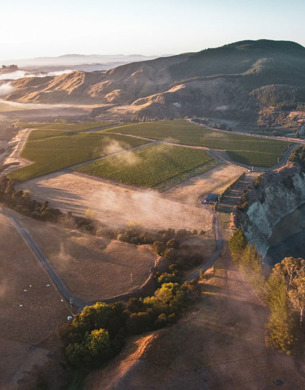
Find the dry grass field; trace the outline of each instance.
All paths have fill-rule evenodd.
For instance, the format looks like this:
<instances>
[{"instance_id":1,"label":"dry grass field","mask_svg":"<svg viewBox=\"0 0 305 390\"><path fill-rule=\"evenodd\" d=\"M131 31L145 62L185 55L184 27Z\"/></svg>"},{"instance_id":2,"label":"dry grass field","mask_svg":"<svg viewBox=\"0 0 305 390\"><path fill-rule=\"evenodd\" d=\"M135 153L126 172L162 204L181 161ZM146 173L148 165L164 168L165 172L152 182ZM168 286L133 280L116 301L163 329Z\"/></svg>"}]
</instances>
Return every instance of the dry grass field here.
<instances>
[{"instance_id":1,"label":"dry grass field","mask_svg":"<svg viewBox=\"0 0 305 390\"><path fill-rule=\"evenodd\" d=\"M73 173L54 173L41 178L37 178L19 185L18 188L29 190L33 198L40 200L49 200L51 205L78 215L84 215L89 208L92 212L95 218L110 226L126 226L132 221L141 224L144 228L158 230L169 228L194 230L210 230L212 226L212 216L211 212L197 205L197 199L190 205L168 199L155 191L139 189L115 184L104 180ZM205 192L204 186L201 191Z\"/></svg>"},{"instance_id":2,"label":"dry grass field","mask_svg":"<svg viewBox=\"0 0 305 390\"><path fill-rule=\"evenodd\" d=\"M163 194L166 198L193 205L197 204L199 197L206 194L211 193L220 194L237 178L247 169L234 165L223 165L223 164L201 175L189 179L179 185L173 187L163 192Z\"/></svg>"},{"instance_id":3,"label":"dry grass field","mask_svg":"<svg viewBox=\"0 0 305 390\"><path fill-rule=\"evenodd\" d=\"M48 351L38 347L39 342L52 334L57 327L66 321L69 312L66 307L61 301L61 297L51 282L46 272L13 227L9 223L7 218L0 214L0 227L1 231L0 246L1 271L0 276L0 347L1 351L0 368L0 389L10 390L15 389L16 383L23 375L23 371L30 370L33 365L42 363L47 360Z\"/></svg>"},{"instance_id":4,"label":"dry grass field","mask_svg":"<svg viewBox=\"0 0 305 390\"><path fill-rule=\"evenodd\" d=\"M156 259L155 253L147 246L137 246L122 242L93 236L76 231L62 228L62 227L28 219L23 216L22 222L53 265L55 269L67 286L71 293L84 300L90 302L112 297L126 292L143 284L148 277Z\"/></svg>"}]
</instances>

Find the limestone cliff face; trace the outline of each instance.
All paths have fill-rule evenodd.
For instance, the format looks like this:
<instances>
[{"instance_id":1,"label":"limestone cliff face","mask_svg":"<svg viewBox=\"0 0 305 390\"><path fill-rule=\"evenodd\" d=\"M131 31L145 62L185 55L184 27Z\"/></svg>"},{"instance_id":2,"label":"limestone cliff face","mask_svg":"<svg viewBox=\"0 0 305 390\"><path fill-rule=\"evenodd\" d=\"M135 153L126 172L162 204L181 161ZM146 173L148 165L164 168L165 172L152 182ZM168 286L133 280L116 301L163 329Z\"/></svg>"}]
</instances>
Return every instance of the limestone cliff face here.
<instances>
[{"instance_id":1,"label":"limestone cliff face","mask_svg":"<svg viewBox=\"0 0 305 390\"><path fill-rule=\"evenodd\" d=\"M297 164L288 163L285 167L275 171L265 173L260 178L260 182L255 184L253 187L248 188L246 195L248 199L248 206L242 210L237 208L235 215L235 223L240 226L250 243L256 244L258 250L264 258L269 247L269 241L274 227L283 217L291 213L298 207L305 202L305 174L303 169Z\"/></svg>"}]
</instances>

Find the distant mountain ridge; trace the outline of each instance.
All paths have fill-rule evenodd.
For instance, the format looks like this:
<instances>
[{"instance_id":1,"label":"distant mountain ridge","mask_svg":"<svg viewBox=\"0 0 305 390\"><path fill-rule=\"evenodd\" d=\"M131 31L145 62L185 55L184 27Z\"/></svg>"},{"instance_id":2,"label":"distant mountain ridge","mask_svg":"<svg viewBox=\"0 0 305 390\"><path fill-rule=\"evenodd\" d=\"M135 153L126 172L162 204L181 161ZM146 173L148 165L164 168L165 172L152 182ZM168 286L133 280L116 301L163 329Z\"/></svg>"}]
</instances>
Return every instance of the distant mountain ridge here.
<instances>
[{"instance_id":1,"label":"distant mountain ridge","mask_svg":"<svg viewBox=\"0 0 305 390\"><path fill-rule=\"evenodd\" d=\"M124 106L127 112L152 118L177 117L188 115L211 115L250 120L255 120L261 107L269 106L297 108L305 104L305 48L295 42L263 40L253 41L248 40L229 44L218 48L205 50L195 53L188 53L146 61L134 62L101 72L82 72L78 71L59 76L36 79L21 79L11 83L15 90L6 99L23 102L92 104L109 105L109 112L115 112L118 107Z\"/></svg>"},{"instance_id":2,"label":"distant mountain ridge","mask_svg":"<svg viewBox=\"0 0 305 390\"><path fill-rule=\"evenodd\" d=\"M28 71L38 71L47 72L70 69L73 70L81 70L86 71L103 70L111 68L115 66L132 62L148 60L156 58L158 56L147 56L135 54L129 55L124 55L120 54L114 55L99 55L95 54L91 55L75 54L66 54L55 57L40 57L24 59L1 60L1 64L6 65L15 64Z\"/></svg>"}]
</instances>

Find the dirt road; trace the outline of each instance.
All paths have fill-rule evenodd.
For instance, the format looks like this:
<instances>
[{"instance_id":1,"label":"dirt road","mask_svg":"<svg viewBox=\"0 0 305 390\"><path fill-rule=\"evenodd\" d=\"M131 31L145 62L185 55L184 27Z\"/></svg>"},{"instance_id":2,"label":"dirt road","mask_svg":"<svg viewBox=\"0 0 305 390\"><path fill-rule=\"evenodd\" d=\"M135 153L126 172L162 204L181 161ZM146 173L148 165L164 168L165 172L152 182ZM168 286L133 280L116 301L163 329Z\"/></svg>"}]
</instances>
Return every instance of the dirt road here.
<instances>
[{"instance_id":1,"label":"dirt road","mask_svg":"<svg viewBox=\"0 0 305 390\"><path fill-rule=\"evenodd\" d=\"M213 223L215 235L216 249L212 257L202 266L202 265L193 270L187 277L186 280L190 281L190 280L194 279L199 278L201 270L202 271L206 272L205 271L212 267L221 254L223 249L223 241L220 229L219 221L219 217L217 213L217 212L210 210L213 214L214 218ZM201 205L204 207L208 207L209 206L205 206Z\"/></svg>"}]
</instances>

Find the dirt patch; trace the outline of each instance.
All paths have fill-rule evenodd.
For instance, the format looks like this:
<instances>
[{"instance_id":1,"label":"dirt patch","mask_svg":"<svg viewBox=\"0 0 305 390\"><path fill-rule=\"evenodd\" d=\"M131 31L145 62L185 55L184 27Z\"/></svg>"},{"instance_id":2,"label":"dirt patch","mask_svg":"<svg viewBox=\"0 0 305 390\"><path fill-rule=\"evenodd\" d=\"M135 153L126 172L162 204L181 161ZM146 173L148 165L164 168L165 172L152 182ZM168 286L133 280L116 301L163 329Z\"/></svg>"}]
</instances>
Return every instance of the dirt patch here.
<instances>
[{"instance_id":1,"label":"dirt patch","mask_svg":"<svg viewBox=\"0 0 305 390\"><path fill-rule=\"evenodd\" d=\"M45 363L48 359L48 350L24 343L18 342L13 340L9 340L4 338L0 338L1 357L0 364L0 388L7 390L14 390L21 387L17 384L23 381L24 374L32 370L33 366L39 366Z\"/></svg>"},{"instance_id":2,"label":"dirt patch","mask_svg":"<svg viewBox=\"0 0 305 390\"><path fill-rule=\"evenodd\" d=\"M118 241L93 236L76 231L65 229L58 226L36 221L23 217L22 221L44 253L50 261L73 295L90 302L112 297L126 292L143 284L148 277L156 259L155 253L147 246L138 246Z\"/></svg>"},{"instance_id":3,"label":"dirt patch","mask_svg":"<svg viewBox=\"0 0 305 390\"><path fill-rule=\"evenodd\" d=\"M7 218L0 214L1 241L0 250L1 267L0 282L0 332L2 336L0 342L2 354L0 366L0 388L7 389L16 389L16 381L22 377L24 370L29 370L31 365L43 360L46 352L35 347L39 342L55 331L58 326L65 322L69 312L66 307L61 301L61 297L51 282L46 272L16 231L10 224Z\"/></svg>"},{"instance_id":4,"label":"dirt patch","mask_svg":"<svg viewBox=\"0 0 305 390\"><path fill-rule=\"evenodd\" d=\"M89 208L95 217L108 226L125 226L131 222L135 222L147 229L154 229L158 230L168 228L195 230L208 230L212 228L212 215L210 211L196 205L190 205L171 200L155 191L136 189L111 183L107 181L73 173L55 173L34 179L17 186L20 189L29 190L33 198L40 200L50 200L51 205L65 211L69 211L77 215L84 215Z\"/></svg>"},{"instance_id":5,"label":"dirt patch","mask_svg":"<svg viewBox=\"0 0 305 390\"><path fill-rule=\"evenodd\" d=\"M202 195L210 193L221 193L245 171L245 168L231 164L229 165L221 165L203 174L190 179L179 185L173 188L168 190L163 193L167 198L193 205L197 204L198 198Z\"/></svg>"},{"instance_id":6,"label":"dirt patch","mask_svg":"<svg viewBox=\"0 0 305 390\"><path fill-rule=\"evenodd\" d=\"M9 155L5 158L4 164L10 165L1 173L6 174L16 169L16 167L20 168L27 165L33 163L19 156L25 144L29 134L31 131L31 129L21 129L16 135L10 142L8 145L8 150L10 151Z\"/></svg>"}]
</instances>

